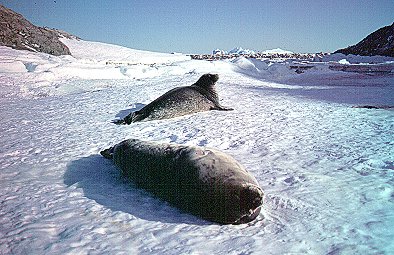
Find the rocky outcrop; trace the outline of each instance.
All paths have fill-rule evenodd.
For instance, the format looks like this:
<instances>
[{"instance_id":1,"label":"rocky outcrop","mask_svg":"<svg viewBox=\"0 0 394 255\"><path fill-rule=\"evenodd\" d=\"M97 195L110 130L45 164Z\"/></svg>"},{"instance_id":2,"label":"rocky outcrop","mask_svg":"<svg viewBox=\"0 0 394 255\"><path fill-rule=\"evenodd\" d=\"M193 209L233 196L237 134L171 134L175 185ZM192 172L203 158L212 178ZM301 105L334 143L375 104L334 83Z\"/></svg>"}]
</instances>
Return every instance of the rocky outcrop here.
<instances>
[{"instance_id":1,"label":"rocky outcrop","mask_svg":"<svg viewBox=\"0 0 394 255\"><path fill-rule=\"evenodd\" d=\"M394 57L394 22L392 25L381 28L367 36L367 37L357 44L353 46L348 47L344 49L337 50L337 51L333 53L342 53L347 55L349 54L366 56L370 56L377 55Z\"/></svg>"},{"instance_id":2,"label":"rocky outcrop","mask_svg":"<svg viewBox=\"0 0 394 255\"><path fill-rule=\"evenodd\" d=\"M37 52L42 52L58 56L59 55L71 55L70 51L67 46L62 43L58 38L72 36L62 31L52 29L35 26L27 20L21 15L1 5L0 6L0 46L6 46L21 50L27 50Z\"/></svg>"},{"instance_id":3,"label":"rocky outcrop","mask_svg":"<svg viewBox=\"0 0 394 255\"><path fill-rule=\"evenodd\" d=\"M355 106L352 106L352 108L357 108L372 109L394 109L394 106L386 105L359 105Z\"/></svg>"}]
</instances>

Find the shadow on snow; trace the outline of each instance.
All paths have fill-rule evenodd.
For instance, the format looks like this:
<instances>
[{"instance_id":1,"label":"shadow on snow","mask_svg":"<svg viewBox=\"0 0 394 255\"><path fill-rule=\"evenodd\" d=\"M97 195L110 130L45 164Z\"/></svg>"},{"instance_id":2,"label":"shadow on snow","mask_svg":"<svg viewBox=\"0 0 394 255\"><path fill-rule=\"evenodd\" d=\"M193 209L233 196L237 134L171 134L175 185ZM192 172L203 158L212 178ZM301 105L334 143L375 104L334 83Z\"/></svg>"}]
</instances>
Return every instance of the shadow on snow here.
<instances>
[{"instance_id":1,"label":"shadow on snow","mask_svg":"<svg viewBox=\"0 0 394 255\"><path fill-rule=\"evenodd\" d=\"M158 222L177 223L184 223L198 225L205 225L209 223L192 215L184 213L165 202L154 197L143 190L136 188L133 183L121 177L119 171L111 161L106 159L99 155L93 155L70 162L67 166L67 169L64 176L64 183L68 186L75 185L83 189L84 195L88 198L93 200L107 208L113 211L119 211L127 213L141 219Z\"/></svg>"}]
</instances>

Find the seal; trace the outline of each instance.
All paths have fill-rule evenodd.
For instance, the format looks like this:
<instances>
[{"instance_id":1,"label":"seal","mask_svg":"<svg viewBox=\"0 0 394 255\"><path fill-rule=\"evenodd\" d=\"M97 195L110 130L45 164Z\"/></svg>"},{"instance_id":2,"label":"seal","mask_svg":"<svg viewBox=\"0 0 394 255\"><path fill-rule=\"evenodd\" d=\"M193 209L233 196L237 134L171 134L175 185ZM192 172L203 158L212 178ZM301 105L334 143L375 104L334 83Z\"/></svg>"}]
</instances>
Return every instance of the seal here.
<instances>
[{"instance_id":1,"label":"seal","mask_svg":"<svg viewBox=\"0 0 394 255\"><path fill-rule=\"evenodd\" d=\"M157 197L166 201L184 211L193 214L210 221L225 224L238 224L247 223L253 220L259 215L263 199L263 192L255 178L240 164L232 157L218 150L203 147L179 145L165 143L161 144L153 142L148 142L135 139L129 139L101 152L105 158L112 159L114 163L120 170L121 174L131 180L137 187L142 188L152 193Z\"/></svg>"},{"instance_id":2,"label":"seal","mask_svg":"<svg viewBox=\"0 0 394 255\"><path fill-rule=\"evenodd\" d=\"M214 86L219 78L219 74L203 74L197 82L190 86L177 87L169 91L142 108L141 110L131 113L122 120L115 123L118 124L130 124L133 122L155 120L166 119L190 114L198 112L213 110L221 110L228 111L233 109L220 105L218 96Z\"/></svg>"}]
</instances>

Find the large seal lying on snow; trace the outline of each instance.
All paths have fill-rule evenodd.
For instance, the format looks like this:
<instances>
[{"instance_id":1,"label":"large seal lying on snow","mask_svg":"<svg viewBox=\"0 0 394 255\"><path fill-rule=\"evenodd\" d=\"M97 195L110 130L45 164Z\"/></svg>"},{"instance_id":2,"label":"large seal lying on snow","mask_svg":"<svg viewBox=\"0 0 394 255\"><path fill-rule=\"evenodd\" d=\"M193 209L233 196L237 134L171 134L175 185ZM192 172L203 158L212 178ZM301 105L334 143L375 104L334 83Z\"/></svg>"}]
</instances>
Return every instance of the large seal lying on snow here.
<instances>
[{"instance_id":1,"label":"large seal lying on snow","mask_svg":"<svg viewBox=\"0 0 394 255\"><path fill-rule=\"evenodd\" d=\"M256 179L235 160L230 156L217 150L200 147L166 144L160 144L152 142L146 142L134 139L128 139L100 153L105 157L112 159L123 175L132 180L138 187L146 189L158 197L185 211L211 221L227 224L238 224L250 222L256 218L260 212L263 198L263 193Z\"/></svg>"},{"instance_id":2,"label":"large seal lying on snow","mask_svg":"<svg viewBox=\"0 0 394 255\"><path fill-rule=\"evenodd\" d=\"M140 110L132 113L127 116L122 120L118 121L117 124L129 124L133 122L164 119L176 117L203 111L214 110L233 110L233 109L221 106L219 102L219 99L214 86L219 78L218 74L203 74L197 82L190 86L177 87L167 92L144 107Z\"/></svg>"}]
</instances>

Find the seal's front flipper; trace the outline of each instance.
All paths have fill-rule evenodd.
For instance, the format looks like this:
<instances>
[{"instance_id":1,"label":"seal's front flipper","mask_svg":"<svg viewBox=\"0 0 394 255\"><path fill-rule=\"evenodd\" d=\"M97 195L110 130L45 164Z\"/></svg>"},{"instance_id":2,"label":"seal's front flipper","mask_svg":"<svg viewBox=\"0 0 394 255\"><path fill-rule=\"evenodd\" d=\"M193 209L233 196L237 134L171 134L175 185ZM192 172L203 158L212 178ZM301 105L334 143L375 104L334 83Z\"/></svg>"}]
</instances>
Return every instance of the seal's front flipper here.
<instances>
[{"instance_id":1,"label":"seal's front flipper","mask_svg":"<svg viewBox=\"0 0 394 255\"><path fill-rule=\"evenodd\" d=\"M211 110L215 110L228 111L235 110L232 108L219 105L215 105L217 106L211 108Z\"/></svg>"}]
</instances>

